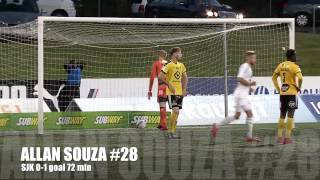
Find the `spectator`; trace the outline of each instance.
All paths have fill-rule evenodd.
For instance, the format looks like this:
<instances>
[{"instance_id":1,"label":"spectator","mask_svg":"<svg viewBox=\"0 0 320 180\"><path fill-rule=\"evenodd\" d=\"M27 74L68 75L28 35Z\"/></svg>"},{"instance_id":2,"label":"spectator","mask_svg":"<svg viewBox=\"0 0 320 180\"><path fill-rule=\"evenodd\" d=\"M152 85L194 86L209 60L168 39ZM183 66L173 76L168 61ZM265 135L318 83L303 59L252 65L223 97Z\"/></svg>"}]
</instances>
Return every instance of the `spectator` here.
<instances>
[{"instance_id":1,"label":"spectator","mask_svg":"<svg viewBox=\"0 0 320 180\"><path fill-rule=\"evenodd\" d=\"M65 86L63 94L61 104L62 102L61 109L63 111L65 111L74 98L80 98L80 88L82 73L83 67L84 69L84 64L77 62L74 60L70 60L70 62L64 65L64 69L66 70L67 74L66 86Z\"/></svg>"}]
</instances>

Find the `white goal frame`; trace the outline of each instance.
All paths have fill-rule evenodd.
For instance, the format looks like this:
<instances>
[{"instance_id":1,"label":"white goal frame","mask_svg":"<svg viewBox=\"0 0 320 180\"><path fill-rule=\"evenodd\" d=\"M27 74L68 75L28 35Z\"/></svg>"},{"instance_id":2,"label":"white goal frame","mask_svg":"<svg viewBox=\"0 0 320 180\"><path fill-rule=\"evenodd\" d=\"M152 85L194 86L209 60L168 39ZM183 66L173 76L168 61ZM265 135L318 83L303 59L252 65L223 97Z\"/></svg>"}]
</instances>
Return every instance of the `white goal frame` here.
<instances>
[{"instance_id":1,"label":"white goal frame","mask_svg":"<svg viewBox=\"0 0 320 180\"><path fill-rule=\"evenodd\" d=\"M223 24L225 28L227 23L287 23L289 26L289 48L294 49L295 47L295 23L294 18L256 18L234 19L216 19L202 18L204 19L191 18L185 19L187 18L106 18L84 17L46 17L42 16L38 18L38 89L39 87L38 96L38 134L44 134L44 119L43 98L44 76L44 22L52 21L73 22L90 22L111 23L115 23L119 22L126 23L148 23L153 22L171 24ZM227 79L228 75L227 66L228 59L227 50L227 40L225 32L224 43L224 64L225 96L225 116L229 115L228 114L228 90Z\"/></svg>"}]
</instances>

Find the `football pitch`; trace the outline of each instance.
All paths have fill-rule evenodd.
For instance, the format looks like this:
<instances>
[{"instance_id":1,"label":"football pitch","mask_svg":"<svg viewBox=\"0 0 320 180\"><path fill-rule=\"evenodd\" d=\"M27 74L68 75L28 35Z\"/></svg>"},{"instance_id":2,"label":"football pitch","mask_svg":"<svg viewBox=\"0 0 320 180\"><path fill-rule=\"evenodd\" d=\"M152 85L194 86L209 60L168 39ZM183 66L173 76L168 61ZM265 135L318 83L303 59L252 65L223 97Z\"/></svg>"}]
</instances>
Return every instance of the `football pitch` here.
<instances>
[{"instance_id":1,"label":"football pitch","mask_svg":"<svg viewBox=\"0 0 320 180\"><path fill-rule=\"evenodd\" d=\"M171 179L284 179L320 179L320 123L310 123L306 124L297 124L293 134L295 143L288 145L275 145L276 124L258 124L254 126L254 134L262 139L263 143L249 144L243 141L246 131L246 125L230 125L220 129L216 143L212 144L210 136L210 126L178 127L178 132L183 139L177 140L168 140L164 133L159 131L155 128L151 129L117 129L95 130L48 131L42 136L38 136L33 132L19 132L15 133L1 132L0 139L1 156L0 179L120 179L160 179L164 180ZM114 148L129 147L138 147L138 161L122 161L108 158L106 162L75 162L89 165L92 171L84 172L30 172L21 173L20 168L20 154L22 146L57 147L106 147L109 154ZM64 162L54 162L51 164L58 164Z\"/></svg>"}]
</instances>

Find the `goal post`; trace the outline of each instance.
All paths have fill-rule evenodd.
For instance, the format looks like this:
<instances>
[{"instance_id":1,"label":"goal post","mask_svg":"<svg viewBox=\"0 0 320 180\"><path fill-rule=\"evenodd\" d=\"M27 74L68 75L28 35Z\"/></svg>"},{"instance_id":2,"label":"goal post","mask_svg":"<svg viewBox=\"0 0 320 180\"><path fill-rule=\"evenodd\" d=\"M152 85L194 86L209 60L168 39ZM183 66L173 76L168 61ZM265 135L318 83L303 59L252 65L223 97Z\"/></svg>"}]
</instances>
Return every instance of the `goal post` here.
<instances>
[{"instance_id":1,"label":"goal post","mask_svg":"<svg viewBox=\"0 0 320 180\"><path fill-rule=\"evenodd\" d=\"M284 52L282 48L294 48L295 40L295 30L294 19L285 18L211 19L137 18L102 18L80 17L38 17L38 86L39 90L38 111L38 134L44 134L44 117L43 102L46 80L63 79L66 75L60 70L53 69L60 67L66 60L81 59L85 65L82 78L86 80L86 86L96 82L101 98L105 98L105 101L99 101L99 110L124 111L136 111L140 108L132 107L136 104L143 105L146 92L146 84L141 85L142 82L146 82L148 72L144 72L146 65L150 66L157 57L154 52L163 49L167 50L176 46L181 46L186 60L188 75L192 78L190 83L192 96L213 96L217 94L222 95L223 116L227 115L230 104L228 100L235 82L233 80L239 65L243 62L243 55L245 50L256 50L259 58L258 63L254 76L272 76L273 66L282 60ZM89 101L83 93L80 97ZM129 84L127 79L135 81ZM103 82L111 86L102 86ZM127 101L131 106L126 106ZM220 102L215 102L218 106Z\"/></svg>"},{"instance_id":2,"label":"goal post","mask_svg":"<svg viewBox=\"0 0 320 180\"><path fill-rule=\"evenodd\" d=\"M291 49L295 49L295 21L293 17L291 20L290 18L291 22L287 25L289 25L289 48Z\"/></svg>"},{"instance_id":3,"label":"goal post","mask_svg":"<svg viewBox=\"0 0 320 180\"><path fill-rule=\"evenodd\" d=\"M39 17L38 20L38 63L38 88L39 86L38 95L38 134L44 134L44 116L43 101L43 97L44 79L43 77L44 75L43 61L44 57L44 49L43 45L44 39L43 28L44 20L43 22L42 17Z\"/></svg>"}]
</instances>

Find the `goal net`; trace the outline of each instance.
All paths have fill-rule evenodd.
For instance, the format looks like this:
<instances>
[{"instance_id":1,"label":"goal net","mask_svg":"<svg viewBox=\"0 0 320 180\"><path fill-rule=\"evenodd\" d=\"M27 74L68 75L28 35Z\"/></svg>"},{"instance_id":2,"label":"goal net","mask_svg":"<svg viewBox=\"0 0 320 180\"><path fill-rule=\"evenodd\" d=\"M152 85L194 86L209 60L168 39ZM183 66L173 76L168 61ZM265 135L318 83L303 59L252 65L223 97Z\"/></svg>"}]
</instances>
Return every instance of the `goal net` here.
<instances>
[{"instance_id":1,"label":"goal net","mask_svg":"<svg viewBox=\"0 0 320 180\"><path fill-rule=\"evenodd\" d=\"M36 79L35 87L39 93L32 98L39 97L39 119L42 124L43 112L65 111L70 112L105 112L128 111L158 111L156 96L157 92L157 82L154 83L152 100L147 99L150 71L153 62L158 59L158 50L164 50L168 51L173 47L182 47L183 61L186 67L189 80L188 95L185 99L180 123L203 124L210 124L215 121L220 121L226 114L234 111L232 93L236 85L236 77L239 66L244 62L244 53L248 50L254 50L257 55L257 64L253 69L257 87L251 98L253 103L254 112L257 120L262 122L270 117L270 112L277 116L278 110L278 100L274 99L275 103L271 103L270 99L274 93L270 79L275 66L284 59L284 49L294 48L294 27L292 19L245 19L241 20L231 19L139 19L113 18L76 18L40 17L37 25L33 24L38 30L26 44L20 40L8 43L0 43L1 59L7 59L9 55L18 72L14 73L16 69L8 69L0 72L4 74L11 73L10 79L27 81ZM34 40L38 40L38 46L35 46ZM20 38L25 35L14 35Z\"/></svg>"}]
</instances>

